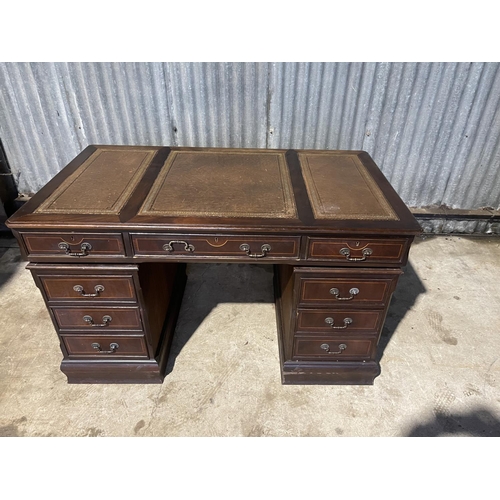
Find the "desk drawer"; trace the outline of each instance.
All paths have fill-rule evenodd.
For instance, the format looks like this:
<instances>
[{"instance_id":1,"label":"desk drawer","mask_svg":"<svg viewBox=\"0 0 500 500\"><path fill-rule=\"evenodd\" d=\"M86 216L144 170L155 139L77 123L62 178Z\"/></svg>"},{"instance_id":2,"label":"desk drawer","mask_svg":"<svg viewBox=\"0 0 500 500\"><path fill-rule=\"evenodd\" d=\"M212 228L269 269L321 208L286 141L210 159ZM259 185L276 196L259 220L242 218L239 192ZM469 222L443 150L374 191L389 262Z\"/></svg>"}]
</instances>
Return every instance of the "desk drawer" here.
<instances>
[{"instance_id":1,"label":"desk drawer","mask_svg":"<svg viewBox=\"0 0 500 500\"><path fill-rule=\"evenodd\" d=\"M180 234L131 234L134 256L161 256L167 258L195 258L199 257L212 258L223 257L238 260L250 259L263 260L299 259L300 237L277 236L247 236L225 235L204 235L188 236Z\"/></svg>"},{"instance_id":2,"label":"desk drawer","mask_svg":"<svg viewBox=\"0 0 500 500\"><path fill-rule=\"evenodd\" d=\"M59 232L55 233L45 232L41 233L35 232L21 232L29 256L60 257L71 259L76 259L88 257L111 256L125 256L125 252L122 235L117 233Z\"/></svg>"},{"instance_id":3,"label":"desk drawer","mask_svg":"<svg viewBox=\"0 0 500 500\"><path fill-rule=\"evenodd\" d=\"M65 330L71 329L86 330L93 332L97 330L142 330L142 324L139 309L138 307L104 307L100 308L92 307L51 307L53 314L60 329Z\"/></svg>"},{"instance_id":4,"label":"desk drawer","mask_svg":"<svg viewBox=\"0 0 500 500\"><path fill-rule=\"evenodd\" d=\"M318 238L308 237L307 254L307 260L336 262L348 265L358 265L383 264L404 265L406 262L410 241L409 239L355 239L333 238Z\"/></svg>"},{"instance_id":5,"label":"desk drawer","mask_svg":"<svg viewBox=\"0 0 500 500\"><path fill-rule=\"evenodd\" d=\"M134 357L147 358L148 354L144 336L117 336L95 335L63 335L62 338L69 357L83 356L87 357L100 358Z\"/></svg>"},{"instance_id":6,"label":"desk drawer","mask_svg":"<svg viewBox=\"0 0 500 500\"><path fill-rule=\"evenodd\" d=\"M38 275L40 279L48 301L72 301L76 302L92 300L99 301L136 301L136 295L132 276L90 275L76 275L56 276Z\"/></svg>"},{"instance_id":7,"label":"desk drawer","mask_svg":"<svg viewBox=\"0 0 500 500\"><path fill-rule=\"evenodd\" d=\"M387 305L401 271L389 270L375 274L372 270L358 270L346 272L338 269L315 269L310 272L299 271L299 305L312 306L344 307L348 306L359 307L383 307Z\"/></svg>"},{"instance_id":8,"label":"desk drawer","mask_svg":"<svg viewBox=\"0 0 500 500\"><path fill-rule=\"evenodd\" d=\"M325 338L313 339L296 337L294 341L293 359L304 358L312 358L324 360L357 360L370 359L374 355L376 348L376 339L367 339L333 338Z\"/></svg>"},{"instance_id":9,"label":"desk drawer","mask_svg":"<svg viewBox=\"0 0 500 500\"><path fill-rule=\"evenodd\" d=\"M322 310L299 310L298 315L296 331L304 333L311 333L315 335L349 335L350 331L359 334L376 334L381 326L385 316L385 310L373 311L353 310L349 309L335 310L324 309Z\"/></svg>"}]
</instances>

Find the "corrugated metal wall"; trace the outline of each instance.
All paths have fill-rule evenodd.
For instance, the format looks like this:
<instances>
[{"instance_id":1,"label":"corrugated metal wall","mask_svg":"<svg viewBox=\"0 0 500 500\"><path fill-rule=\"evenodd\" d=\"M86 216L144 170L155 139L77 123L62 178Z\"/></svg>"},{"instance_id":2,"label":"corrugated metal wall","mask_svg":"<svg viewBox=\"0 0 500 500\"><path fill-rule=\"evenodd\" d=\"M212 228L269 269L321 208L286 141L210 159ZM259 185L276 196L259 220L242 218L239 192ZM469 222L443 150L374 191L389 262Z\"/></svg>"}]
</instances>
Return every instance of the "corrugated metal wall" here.
<instances>
[{"instance_id":1,"label":"corrugated metal wall","mask_svg":"<svg viewBox=\"0 0 500 500\"><path fill-rule=\"evenodd\" d=\"M439 205L465 209L500 206L500 63L0 63L0 133L20 192L36 192L83 148L91 143L276 148L361 149L369 152L407 204L412 207Z\"/></svg>"}]
</instances>

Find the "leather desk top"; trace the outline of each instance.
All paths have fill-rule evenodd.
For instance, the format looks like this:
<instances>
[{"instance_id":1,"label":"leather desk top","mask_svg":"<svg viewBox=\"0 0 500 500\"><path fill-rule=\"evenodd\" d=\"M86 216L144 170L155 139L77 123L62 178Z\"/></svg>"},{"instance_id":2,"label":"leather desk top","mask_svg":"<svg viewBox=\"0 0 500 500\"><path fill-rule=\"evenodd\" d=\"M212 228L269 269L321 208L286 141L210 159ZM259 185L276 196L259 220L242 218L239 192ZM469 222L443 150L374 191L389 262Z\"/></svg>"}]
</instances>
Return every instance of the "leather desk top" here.
<instances>
[{"instance_id":1,"label":"leather desk top","mask_svg":"<svg viewBox=\"0 0 500 500\"><path fill-rule=\"evenodd\" d=\"M412 235L420 233L421 229L407 208L367 153L360 151L233 149L119 146L89 146L40 191L7 222L14 229L52 229L64 227L79 228L87 227L144 230L172 230L190 229L243 231L247 229L264 232L304 232Z\"/></svg>"}]
</instances>

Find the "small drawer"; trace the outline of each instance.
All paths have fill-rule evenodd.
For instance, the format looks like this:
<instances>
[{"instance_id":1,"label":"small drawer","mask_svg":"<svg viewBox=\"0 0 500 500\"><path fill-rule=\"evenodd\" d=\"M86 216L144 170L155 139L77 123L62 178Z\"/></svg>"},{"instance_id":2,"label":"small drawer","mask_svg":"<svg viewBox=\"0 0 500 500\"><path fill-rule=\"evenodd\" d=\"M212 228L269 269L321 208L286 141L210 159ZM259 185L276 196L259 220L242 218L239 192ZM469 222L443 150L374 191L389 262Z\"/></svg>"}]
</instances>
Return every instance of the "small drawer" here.
<instances>
[{"instance_id":1,"label":"small drawer","mask_svg":"<svg viewBox=\"0 0 500 500\"><path fill-rule=\"evenodd\" d=\"M405 265L411 239L354 239L332 238L319 238L309 237L307 247L307 259L315 261L326 261L340 263L347 265L359 265L384 264Z\"/></svg>"},{"instance_id":2,"label":"small drawer","mask_svg":"<svg viewBox=\"0 0 500 500\"><path fill-rule=\"evenodd\" d=\"M21 232L22 237L26 247L29 256L54 257L60 257L70 259L87 258L105 256L125 256L125 250L122 235L117 233L57 232L58 233L44 232Z\"/></svg>"},{"instance_id":3,"label":"small drawer","mask_svg":"<svg viewBox=\"0 0 500 500\"><path fill-rule=\"evenodd\" d=\"M367 311L346 309L338 310L340 309L330 310L326 309L320 310L313 310L301 309L298 314L296 331L302 333L320 335L347 335L351 332L355 332L358 334L376 334L382 325L385 315L385 310L373 311Z\"/></svg>"},{"instance_id":4,"label":"small drawer","mask_svg":"<svg viewBox=\"0 0 500 500\"><path fill-rule=\"evenodd\" d=\"M107 358L134 357L147 358L148 354L144 336L116 336L94 335L63 335L62 338L69 357L80 357Z\"/></svg>"},{"instance_id":5,"label":"small drawer","mask_svg":"<svg viewBox=\"0 0 500 500\"><path fill-rule=\"evenodd\" d=\"M369 359L374 356L376 348L376 340L362 339L338 338L332 338L314 339L295 337L294 342L293 359L297 359L314 358L324 360L358 360Z\"/></svg>"},{"instance_id":6,"label":"small drawer","mask_svg":"<svg viewBox=\"0 0 500 500\"><path fill-rule=\"evenodd\" d=\"M362 307L385 307L388 303L391 295L396 285L400 271L390 273L374 275L369 271L344 274L340 271L323 271L319 270L312 273L299 273L299 305L316 306L341 307L351 306Z\"/></svg>"},{"instance_id":7,"label":"small drawer","mask_svg":"<svg viewBox=\"0 0 500 500\"><path fill-rule=\"evenodd\" d=\"M99 301L136 301L136 295L132 276L116 276L106 275L102 276L92 275L78 275L52 276L38 274L48 301L72 301L76 302L92 300Z\"/></svg>"},{"instance_id":8,"label":"small drawer","mask_svg":"<svg viewBox=\"0 0 500 500\"><path fill-rule=\"evenodd\" d=\"M215 235L200 235L190 236L178 234L131 234L134 256L159 256L167 258L195 258L199 257L212 258L223 257L238 260L260 260L265 261L270 260L299 259L300 237L294 237Z\"/></svg>"},{"instance_id":9,"label":"small drawer","mask_svg":"<svg viewBox=\"0 0 500 500\"><path fill-rule=\"evenodd\" d=\"M67 330L71 329L86 330L90 332L97 330L142 330L142 325L139 308L135 307L117 307L97 308L91 307L51 307L52 311L58 325L61 330Z\"/></svg>"}]
</instances>

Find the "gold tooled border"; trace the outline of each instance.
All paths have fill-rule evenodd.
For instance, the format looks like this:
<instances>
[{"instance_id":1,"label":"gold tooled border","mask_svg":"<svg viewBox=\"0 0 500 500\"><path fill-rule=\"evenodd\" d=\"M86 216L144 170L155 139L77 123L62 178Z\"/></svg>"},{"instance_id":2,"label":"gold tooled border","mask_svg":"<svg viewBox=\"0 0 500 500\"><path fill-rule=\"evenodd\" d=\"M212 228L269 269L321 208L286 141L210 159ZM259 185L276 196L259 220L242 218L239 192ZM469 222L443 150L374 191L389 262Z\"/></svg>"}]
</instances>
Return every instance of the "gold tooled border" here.
<instances>
[{"instance_id":1,"label":"gold tooled border","mask_svg":"<svg viewBox=\"0 0 500 500\"><path fill-rule=\"evenodd\" d=\"M52 195L43 202L35 211L36 213L47 214L55 213L74 214L91 214L98 215L111 214L118 215L130 198L135 188L136 188L143 176L145 171L151 162L158 149L143 149L127 148L127 151L136 152L143 152L147 154L121 194L110 209L92 210L93 209L69 208L59 209L50 207L66 190L72 184L83 174L102 153L111 151L124 150L119 146L116 147L108 147L100 148L95 152L71 175L54 191Z\"/></svg>"},{"instance_id":2,"label":"gold tooled border","mask_svg":"<svg viewBox=\"0 0 500 500\"><path fill-rule=\"evenodd\" d=\"M281 153L262 151L257 152L253 151L229 150L224 151L233 154L273 155L277 157L283 196L284 206L284 210L280 212L269 212L249 213L221 211L213 212L203 212L192 210L154 210L153 206L164 184L177 155L184 154L199 154L203 155L214 154L221 154L221 151L175 151L171 152L161 170L146 199L140 209L137 215L156 215L174 217L232 217L239 218L243 217L247 218L284 218L289 219L298 218L290 175L286 163L285 154Z\"/></svg>"},{"instance_id":3,"label":"gold tooled border","mask_svg":"<svg viewBox=\"0 0 500 500\"><path fill-rule=\"evenodd\" d=\"M357 215L349 215L344 213L334 214L328 213L325 209L314 180L308 160L308 155L323 156L327 156L331 157L333 153L315 153L310 152L306 153L298 153L299 158L307 191L309 195L314 215L316 219L327 219L336 220L340 219L349 220L400 220L384 196L381 190L356 155L350 155L348 157L353 163L364 180L370 190L386 215L361 214ZM353 156L358 160L354 161Z\"/></svg>"}]
</instances>

